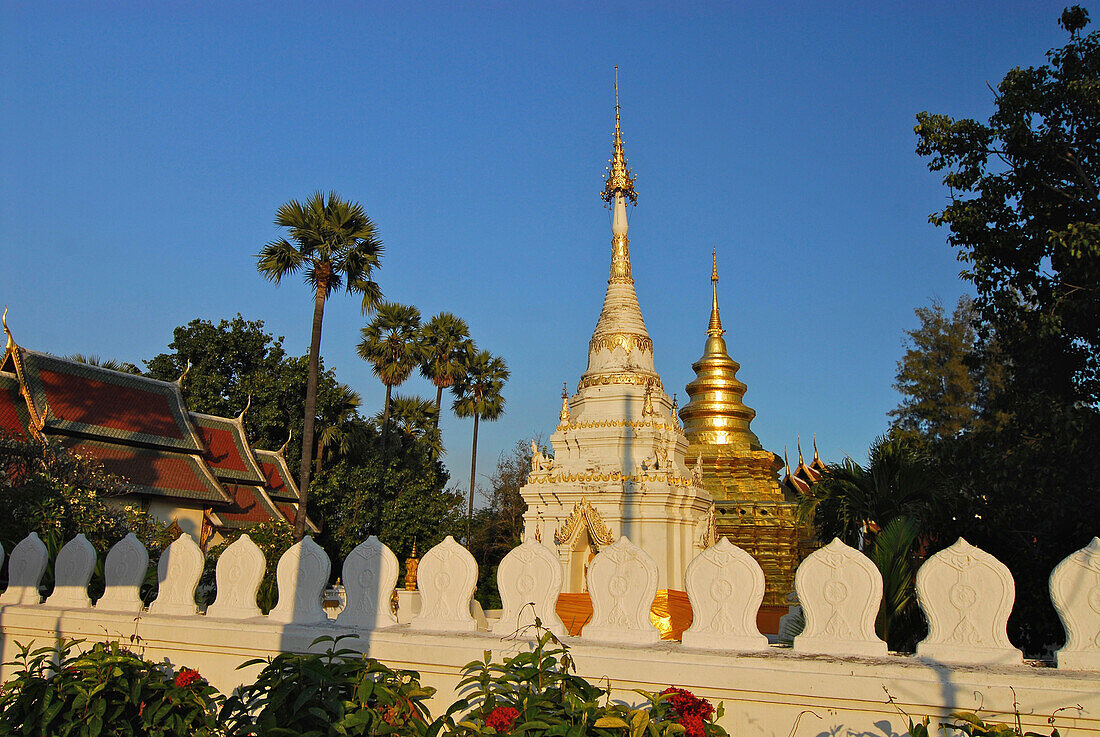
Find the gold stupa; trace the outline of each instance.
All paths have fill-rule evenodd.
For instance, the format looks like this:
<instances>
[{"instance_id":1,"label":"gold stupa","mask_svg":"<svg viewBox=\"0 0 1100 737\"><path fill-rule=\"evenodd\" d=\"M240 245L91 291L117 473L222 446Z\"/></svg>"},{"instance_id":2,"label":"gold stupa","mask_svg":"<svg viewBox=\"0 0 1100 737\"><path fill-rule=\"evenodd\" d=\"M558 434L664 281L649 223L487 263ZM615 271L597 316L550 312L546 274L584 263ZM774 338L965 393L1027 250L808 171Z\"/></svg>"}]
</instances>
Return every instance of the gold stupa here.
<instances>
[{"instance_id":1,"label":"gold stupa","mask_svg":"<svg viewBox=\"0 0 1100 737\"><path fill-rule=\"evenodd\" d=\"M801 560L812 548L813 530L798 523L795 497L791 490L780 483L778 473L785 465L776 454L764 449L749 426L756 412L742 401L748 387L736 377L741 366L728 355L717 298L718 272L715 252L712 269L712 306L703 356L692 365L697 377L685 387L690 400L679 412L689 444L686 460L689 464L701 460L703 484L714 500L717 533L750 553L762 566L766 578L765 608L785 608L787 594L793 590L794 571Z\"/></svg>"}]
</instances>

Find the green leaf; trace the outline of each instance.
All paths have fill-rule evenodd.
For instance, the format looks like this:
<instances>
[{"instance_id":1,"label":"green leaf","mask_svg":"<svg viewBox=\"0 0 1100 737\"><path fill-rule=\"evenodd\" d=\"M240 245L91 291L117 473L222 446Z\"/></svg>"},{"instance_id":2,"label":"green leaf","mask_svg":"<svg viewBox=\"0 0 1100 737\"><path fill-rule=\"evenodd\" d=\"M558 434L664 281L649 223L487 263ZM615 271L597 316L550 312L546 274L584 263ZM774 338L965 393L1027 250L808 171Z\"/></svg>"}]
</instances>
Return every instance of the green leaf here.
<instances>
[{"instance_id":1,"label":"green leaf","mask_svg":"<svg viewBox=\"0 0 1100 737\"><path fill-rule=\"evenodd\" d=\"M596 720L593 725L598 728L616 728L629 729L629 726L626 721L618 717L608 716L603 716Z\"/></svg>"}]
</instances>

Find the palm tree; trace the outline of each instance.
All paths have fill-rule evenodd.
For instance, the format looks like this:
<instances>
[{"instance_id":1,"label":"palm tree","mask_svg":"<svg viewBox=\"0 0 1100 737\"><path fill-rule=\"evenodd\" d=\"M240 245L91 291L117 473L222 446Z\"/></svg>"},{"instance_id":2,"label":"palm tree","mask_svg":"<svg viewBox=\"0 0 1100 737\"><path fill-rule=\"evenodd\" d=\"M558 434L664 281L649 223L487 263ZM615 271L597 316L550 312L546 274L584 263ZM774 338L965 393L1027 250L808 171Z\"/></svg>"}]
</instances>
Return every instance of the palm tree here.
<instances>
[{"instance_id":1,"label":"palm tree","mask_svg":"<svg viewBox=\"0 0 1100 737\"><path fill-rule=\"evenodd\" d=\"M862 467L850 458L838 465L830 465L827 472L798 501L803 518L815 522L822 539L828 540L837 537L847 544L862 550L869 549L875 533L897 517L912 517L919 523L927 520L939 494L939 482L934 469L927 456L913 440L899 436L877 438L869 450L867 467Z\"/></svg>"},{"instance_id":2,"label":"palm tree","mask_svg":"<svg viewBox=\"0 0 1100 737\"><path fill-rule=\"evenodd\" d=\"M383 249L374 224L359 203L343 200L335 193L324 194L317 191L303 203L292 199L278 208L274 221L277 226L288 229L289 238L279 238L264 246L258 256L258 269L264 277L278 285L285 276L300 272L315 293L305 401L299 485L301 501L295 519L295 538L302 539L304 531L311 467L317 392L319 355L324 307L328 296L342 287L348 292L362 294L362 309L366 313L374 309L381 299L380 287L371 279L372 271L379 266Z\"/></svg>"},{"instance_id":3,"label":"palm tree","mask_svg":"<svg viewBox=\"0 0 1100 737\"><path fill-rule=\"evenodd\" d=\"M346 385L337 383L333 392L333 405L328 413L322 412L320 418L321 428L317 436L315 459L316 470L319 474L326 459L339 459L351 454L357 443L355 428L351 421L356 418L361 399L359 394Z\"/></svg>"},{"instance_id":4,"label":"palm tree","mask_svg":"<svg viewBox=\"0 0 1100 737\"><path fill-rule=\"evenodd\" d=\"M423 350L420 372L423 377L431 380L437 389L435 405L437 427L441 410L441 399L443 390L451 387L460 376L462 371L466 345L469 341L469 330L465 321L449 312L441 312L432 318L421 330L421 343Z\"/></svg>"},{"instance_id":5,"label":"palm tree","mask_svg":"<svg viewBox=\"0 0 1100 737\"><path fill-rule=\"evenodd\" d=\"M451 387L456 397L452 409L458 417L473 417L474 421L471 460L469 503L466 542L469 546L473 510L473 499L476 474L476 460L479 419L494 421L503 414L505 401L502 395L503 386L510 374L503 359L483 350L478 350L471 343L465 351L463 376Z\"/></svg>"},{"instance_id":6,"label":"palm tree","mask_svg":"<svg viewBox=\"0 0 1100 737\"><path fill-rule=\"evenodd\" d=\"M389 422L392 388L405 382L420 362L419 332L420 328L420 311L414 306L387 302L380 305L373 320L361 330L362 339L357 348L358 355L372 365L373 371L386 387L386 393L382 423L382 448L385 449Z\"/></svg>"},{"instance_id":7,"label":"palm tree","mask_svg":"<svg viewBox=\"0 0 1100 737\"><path fill-rule=\"evenodd\" d=\"M438 425L438 416L436 407L430 400L417 396L408 396L394 395L391 404L391 424L407 436L425 443L434 458L443 454Z\"/></svg>"}]
</instances>

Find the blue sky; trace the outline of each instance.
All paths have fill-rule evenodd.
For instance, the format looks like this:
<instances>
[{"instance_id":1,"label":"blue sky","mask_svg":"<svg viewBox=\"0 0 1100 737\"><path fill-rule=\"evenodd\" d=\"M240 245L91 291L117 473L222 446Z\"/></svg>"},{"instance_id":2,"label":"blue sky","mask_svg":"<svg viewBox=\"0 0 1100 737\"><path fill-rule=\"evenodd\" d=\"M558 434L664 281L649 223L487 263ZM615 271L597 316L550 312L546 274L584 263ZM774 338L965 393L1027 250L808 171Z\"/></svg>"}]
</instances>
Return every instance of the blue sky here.
<instances>
[{"instance_id":1,"label":"blue sky","mask_svg":"<svg viewBox=\"0 0 1100 737\"><path fill-rule=\"evenodd\" d=\"M899 399L891 383L915 309L937 296L950 306L967 289L945 233L926 222L947 194L914 152L913 115L922 110L985 118L993 107L991 91L1011 66L1037 64L1066 37L1056 23L1062 2L797 3L163 3L61 4L7 1L0 7L0 303L9 305L9 324L23 346L64 355L77 352L136 362L166 350L173 328L197 317L262 319L297 354L308 350L312 299L297 280L276 288L257 275L254 255L278 233L271 220L280 203L323 188L361 202L377 224L387 249L378 279L387 298L417 305L426 317L445 309L466 318L479 345L505 358L511 370L505 418L481 426L478 470L489 475L499 452L556 424L561 383L576 386L605 290L610 253L609 215L598 198L613 127L613 66L619 64L625 150L638 178L639 205L629 211L635 284L666 388L681 398L706 337L711 248L719 248L721 313L762 443L778 454L816 433L825 460L861 459ZM355 298L337 296L327 304L322 349L327 364L360 393L370 414L380 407L385 391L354 351L364 321ZM443 417L452 482L467 483L471 423ZM398 391L433 394L419 377Z\"/></svg>"}]
</instances>

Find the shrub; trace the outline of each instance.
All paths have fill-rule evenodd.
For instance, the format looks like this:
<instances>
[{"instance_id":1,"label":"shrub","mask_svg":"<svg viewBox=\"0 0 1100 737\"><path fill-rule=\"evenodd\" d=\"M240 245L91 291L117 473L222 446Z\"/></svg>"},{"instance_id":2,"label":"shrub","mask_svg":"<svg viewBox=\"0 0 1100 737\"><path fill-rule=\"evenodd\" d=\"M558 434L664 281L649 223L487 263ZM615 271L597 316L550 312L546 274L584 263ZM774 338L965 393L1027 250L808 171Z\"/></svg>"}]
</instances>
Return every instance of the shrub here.
<instances>
[{"instance_id":1,"label":"shrub","mask_svg":"<svg viewBox=\"0 0 1100 737\"><path fill-rule=\"evenodd\" d=\"M708 702L683 689L671 688L659 694L637 691L649 701L647 706L636 709L610 702L610 690L592 684L574 673L575 665L566 646L536 620L535 627L539 636L532 651L520 653L499 664L491 663L491 653L486 652L484 660L467 663L459 689L468 691L467 696L452 705L439 725L460 737L515 733L530 737L546 736L579 737L669 737L685 734L689 737L727 737L725 730L713 722L723 714L722 704L716 709Z\"/></svg>"},{"instance_id":2,"label":"shrub","mask_svg":"<svg viewBox=\"0 0 1100 737\"><path fill-rule=\"evenodd\" d=\"M427 732L429 715L424 702L436 689L420 686L418 672L396 671L353 650L337 648L339 641L356 635L317 638L311 645L330 642L328 650L322 654L283 653L270 660L256 659L242 664L240 668L267 663L254 683L242 687L225 703L220 717L231 736L281 737L318 737L330 735L382 735L421 736Z\"/></svg>"},{"instance_id":3,"label":"shrub","mask_svg":"<svg viewBox=\"0 0 1100 737\"><path fill-rule=\"evenodd\" d=\"M220 734L216 720L219 695L196 671L184 668L177 673L168 665L154 664L123 648L116 642L95 644L86 652L73 654L80 641L60 641L57 646L34 649L20 644L14 676L0 689L0 735L53 735L57 737L97 737L101 735L135 735L154 737L189 735L204 737Z\"/></svg>"}]
</instances>

